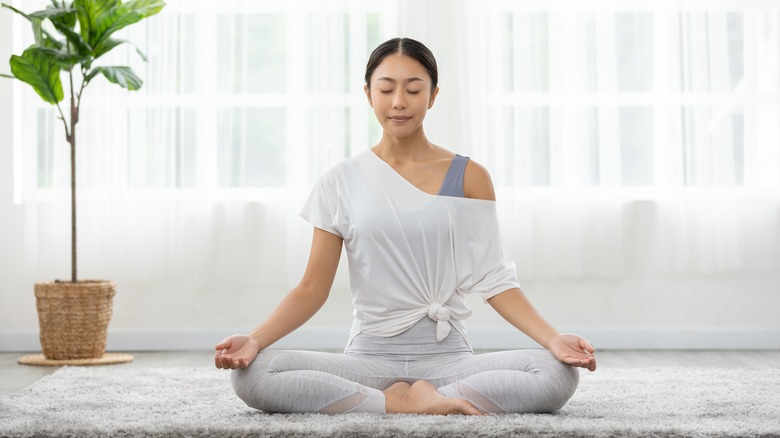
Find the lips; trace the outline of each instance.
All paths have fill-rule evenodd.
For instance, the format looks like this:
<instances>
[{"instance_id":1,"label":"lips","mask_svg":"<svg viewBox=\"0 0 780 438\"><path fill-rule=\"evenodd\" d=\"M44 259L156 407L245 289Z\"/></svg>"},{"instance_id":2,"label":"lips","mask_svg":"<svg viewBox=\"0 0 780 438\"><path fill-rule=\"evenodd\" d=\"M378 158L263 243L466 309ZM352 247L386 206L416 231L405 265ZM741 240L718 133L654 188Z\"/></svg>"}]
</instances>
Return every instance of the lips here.
<instances>
[{"instance_id":1,"label":"lips","mask_svg":"<svg viewBox=\"0 0 780 438\"><path fill-rule=\"evenodd\" d=\"M390 119L396 122L404 122L412 118L408 116L391 116Z\"/></svg>"}]
</instances>

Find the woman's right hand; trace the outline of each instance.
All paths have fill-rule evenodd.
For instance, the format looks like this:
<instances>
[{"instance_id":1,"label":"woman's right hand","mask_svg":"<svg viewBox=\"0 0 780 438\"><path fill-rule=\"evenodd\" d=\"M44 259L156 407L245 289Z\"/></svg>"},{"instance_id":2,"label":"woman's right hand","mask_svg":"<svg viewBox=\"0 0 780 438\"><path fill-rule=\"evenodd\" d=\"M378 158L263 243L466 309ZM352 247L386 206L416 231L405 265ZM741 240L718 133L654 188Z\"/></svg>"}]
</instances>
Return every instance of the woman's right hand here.
<instances>
[{"instance_id":1,"label":"woman's right hand","mask_svg":"<svg viewBox=\"0 0 780 438\"><path fill-rule=\"evenodd\" d=\"M227 338L215 347L216 351L215 360L216 367L220 369L231 369L246 368L255 358L260 351L260 347L258 343L250 337L245 335L234 335Z\"/></svg>"}]
</instances>

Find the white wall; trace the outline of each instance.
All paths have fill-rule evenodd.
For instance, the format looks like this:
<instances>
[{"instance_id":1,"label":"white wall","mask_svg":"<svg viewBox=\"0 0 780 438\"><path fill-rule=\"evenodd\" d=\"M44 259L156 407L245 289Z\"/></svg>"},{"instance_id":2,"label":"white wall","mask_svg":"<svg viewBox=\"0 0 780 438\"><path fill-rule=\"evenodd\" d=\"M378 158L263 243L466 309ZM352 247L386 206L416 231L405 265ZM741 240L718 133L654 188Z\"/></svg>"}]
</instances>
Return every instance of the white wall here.
<instances>
[{"instance_id":1,"label":"white wall","mask_svg":"<svg viewBox=\"0 0 780 438\"><path fill-rule=\"evenodd\" d=\"M119 284L109 342L109 349L209 348L225 334L247 330L269 313L288 289L295 284L305 266L310 227L295 214L304 194L298 194L289 205L281 200L261 202L225 202L216 207L208 202L147 204L145 209L116 203L83 207L81 233L81 277L111 278ZM760 266L761 251L775 251L779 245L780 208L771 208L758 227L765 232L766 242L752 242L759 250L744 269L715 274L703 270L691 275L651 274L643 268L642 251L653 250L652 204L628 202L624 207L624 230L633 237L627 245L624 270L628 275L556 279L534 274L520 278L528 295L555 326L587 335L599 348L780 348L780 266ZM70 267L68 253L47 253L48 246L63 248L62 239L68 239L67 211L61 203L49 207L63 214L63 223L43 231L32 210L13 203L13 169L11 80L0 80L0 303L0 350L37 350L37 320L32 286L35 282L67 277ZM343 260L331 299L317 316L283 345L308 348L315 347L339 348L344 342L351 318L346 270ZM489 348L533 345L527 339L512 333L490 308L473 298L474 315L470 322L475 347ZM0 33L0 71L8 71L7 60L11 52L8 32ZM527 252L522 239L512 235L512 223L503 222L513 255ZM122 227L132 226L149 228L148 236L128 240ZM1 13L0 29L10 28L10 13ZM38 238L36 255L30 255L28 239ZM157 253L160 240L169 240L168 253ZM171 223L170 215L202 219ZM97 235L112 236L106 241L98 241ZM55 246L48 239L58 239Z\"/></svg>"}]
</instances>

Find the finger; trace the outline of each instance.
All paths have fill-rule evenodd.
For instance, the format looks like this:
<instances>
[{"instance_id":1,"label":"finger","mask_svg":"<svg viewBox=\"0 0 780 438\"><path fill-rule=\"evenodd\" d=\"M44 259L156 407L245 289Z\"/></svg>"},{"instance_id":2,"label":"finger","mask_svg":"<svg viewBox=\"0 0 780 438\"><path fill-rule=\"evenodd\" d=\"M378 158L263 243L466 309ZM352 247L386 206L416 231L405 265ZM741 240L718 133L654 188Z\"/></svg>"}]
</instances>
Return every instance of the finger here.
<instances>
[{"instance_id":1,"label":"finger","mask_svg":"<svg viewBox=\"0 0 780 438\"><path fill-rule=\"evenodd\" d=\"M592 372L596 370L597 367L596 362L596 358L594 357L592 357L590 367L589 365L588 370Z\"/></svg>"},{"instance_id":2,"label":"finger","mask_svg":"<svg viewBox=\"0 0 780 438\"><path fill-rule=\"evenodd\" d=\"M564 358L563 362L571 366L587 368L591 366L591 362L590 358L581 358L570 356Z\"/></svg>"},{"instance_id":3,"label":"finger","mask_svg":"<svg viewBox=\"0 0 780 438\"><path fill-rule=\"evenodd\" d=\"M582 349L591 353L595 353L595 350L591 344L585 339L580 337L579 340L579 345Z\"/></svg>"},{"instance_id":4,"label":"finger","mask_svg":"<svg viewBox=\"0 0 780 438\"><path fill-rule=\"evenodd\" d=\"M229 338L222 341L222 342L215 346L215 349L218 350L224 350L230 348L230 347L232 344L231 340Z\"/></svg>"},{"instance_id":5,"label":"finger","mask_svg":"<svg viewBox=\"0 0 780 438\"><path fill-rule=\"evenodd\" d=\"M224 369L231 369L231 361L229 356L227 356L223 355L221 359L222 367Z\"/></svg>"},{"instance_id":6,"label":"finger","mask_svg":"<svg viewBox=\"0 0 780 438\"><path fill-rule=\"evenodd\" d=\"M215 355L215 364L216 368L221 369L222 367L220 358L222 353L221 350L219 351L217 351Z\"/></svg>"}]
</instances>

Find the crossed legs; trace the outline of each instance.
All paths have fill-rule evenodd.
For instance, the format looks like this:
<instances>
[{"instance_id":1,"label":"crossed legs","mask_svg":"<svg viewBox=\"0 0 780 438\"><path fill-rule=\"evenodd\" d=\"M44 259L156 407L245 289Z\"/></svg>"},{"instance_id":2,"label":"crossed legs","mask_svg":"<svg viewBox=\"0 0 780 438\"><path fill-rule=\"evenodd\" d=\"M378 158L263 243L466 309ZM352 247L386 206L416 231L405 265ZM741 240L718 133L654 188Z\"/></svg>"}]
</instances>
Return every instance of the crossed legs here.
<instances>
[{"instance_id":1,"label":"crossed legs","mask_svg":"<svg viewBox=\"0 0 780 438\"><path fill-rule=\"evenodd\" d=\"M392 361L363 356L303 351L268 350L261 352L249 368L233 371L232 380L234 391L249 406L269 412L319 412L326 413L373 412L465 413L551 412L563 406L576 389L579 374L577 370L558 361L547 350L527 350L499 352L480 355L460 355L449 359L435 358L414 360Z\"/></svg>"}]
</instances>

